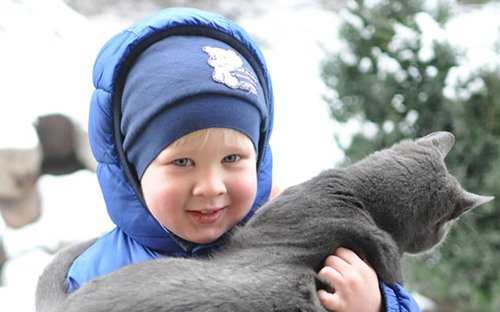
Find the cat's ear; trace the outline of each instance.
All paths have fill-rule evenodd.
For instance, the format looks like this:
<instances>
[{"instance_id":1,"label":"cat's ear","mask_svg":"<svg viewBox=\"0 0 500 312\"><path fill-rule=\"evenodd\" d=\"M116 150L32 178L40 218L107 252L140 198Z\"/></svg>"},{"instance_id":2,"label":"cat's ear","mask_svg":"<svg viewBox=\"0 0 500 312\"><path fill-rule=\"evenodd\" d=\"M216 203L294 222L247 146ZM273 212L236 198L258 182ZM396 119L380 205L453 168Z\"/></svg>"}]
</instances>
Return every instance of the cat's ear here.
<instances>
[{"instance_id":1,"label":"cat's ear","mask_svg":"<svg viewBox=\"0 0 500 312\"><path fill-rule=\"evenodd\" d=\"M417 143L432 144L438 148L443 158L443 160L455 144L455 138L453 134L449 132L443 131L434 132L427 135L421 138L416 141Z\"/></svg>"},{"instance_id":2,"label":"cat's ear","mask_svg":"<svg viewBox=\"0 0 500 312\"><path fill-rule=\"evenodd\" d=\"M461 196L460 201L458 205L458 212L461 214L467 211L484 204L489 202L493 200L495 198L492 196L487 196L479 195L465 191L466 190L461 190Z\"/></svg>"}]
</instances>

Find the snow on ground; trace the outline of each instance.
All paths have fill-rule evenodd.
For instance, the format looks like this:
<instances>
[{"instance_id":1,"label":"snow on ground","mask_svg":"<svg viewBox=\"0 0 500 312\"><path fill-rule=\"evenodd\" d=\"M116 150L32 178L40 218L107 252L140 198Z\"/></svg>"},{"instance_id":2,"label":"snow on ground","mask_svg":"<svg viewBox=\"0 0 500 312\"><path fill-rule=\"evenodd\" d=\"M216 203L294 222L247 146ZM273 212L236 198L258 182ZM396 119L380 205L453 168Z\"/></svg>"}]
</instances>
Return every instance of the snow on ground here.
<instances>
[{"instance_id":1,"label":"snow on ground","mask_svg":"<svg viewBox=\"0 0 500 312\"><path fill-rule=\"evenodd\" d=\"M30 125L37 115L50 112L60 112L74 116L86 126L88 95L91 87L88 69L91 65L91 50L84 46L85 42L90 42L91 38L86 19L68 8L60 1L53 0L43 1L9 1L0 2L0 38L2 46L0 53L1 82L3 87L0 96L3 112L0 116L0 146L15 146L36 140Z\"/></svg>"},{"instance_id":2,"label":"snow on ground","mask_svg":"<svg viewBox=\"0 0 500 312\"><path fill-rule=\"evenodd\" d=\"M0 1L0 81L2 88L0 95L1 110L0 117L0 147L32 147L38 143L32 124L39 114L61 112L80 122L85 129L87 125L88 105L92 88L91 79L91 67L98 50L105 40L88 19L75 12L59 0L16 0ZM39 184L42 195L43 214L38 222L17 230L7 229L0 220L0 234L3 238L6 250L10 259L3 270L4 287L0 287L0 311L34 311L34 292L37 278L52 257L43 248L55 249L61 242L87 239L112 227L105 211L99 188L94 174L87 172L78 172L71 175L60 177L42 177Z\"/></svg>"},{"instance_id":3,"label":"snow on ground","mask_svg":"<svg viewBox=\"0 0 500 312\"><path fill-rule=\"evenodd\" d=\"M0 311L33 311L33 309L24 309L27 302L34 304L34 292L37 279L52 257L45 249L54 250L62 243L85 240L95 236L111 228L111 223L106 213L94 173L80 171L68 176L60 177L44 176L40 182L40 190L43 195L42 200L43 213L39 221L17 230L9 229L4 232L4 241L6 250L12 260L8 261L3 271L3 278L7 287L0 288ZM11 309L4 310L6 300ZM23 310L16 306L17 303L22 303Z\"/></svg>"},{"instance_id":4,"label":"snow on ground","mask_svg":"<svg viewBox=\"0 0 500 312\"><path fill-rule=\"evenodd\" d=\"M61 112L77 120L86 128L89 101L91 92L91 68L97 52L109 37L129 23L114 16L106 15L89 20L70 9L60 0L5 0L0 2L0 81L4 87L0 93L0 147L24 147L38 144L31 124L38 114ZM329 117L328 109L321 97L324 87L319 77L319 62L323 56L322 45L333 51L340 45L334 35L339 23L338 16L306 1L290 1L274 0L267 3L263 15L245 16L239 21L261 44L273 78L275 95L275 126L272 141L275 163L275 179L282 188L302 181L333 165L342 158L342 153L334 144L333 135L338 132L345 142L354 130L336 125ZM95 176L87 172L80 172L63 177L43 177L40 182L43 199L43 215L39 221L20 230L6 229L0 220L0 235L4 235L6 249L11 259L4 270L5 287L0 287L0 310L5 311L33 311L33 296L37 278L51 257L43 248L55 248L62 242L85 239L98 235L111 227ZM482 59L491 51L491 42L497 37L499 5L488 5L485 9L469 11L451 21L447 26L447 31L456 42L477 52L469 54L473 60Z\"/></svg>"}]
</instances>

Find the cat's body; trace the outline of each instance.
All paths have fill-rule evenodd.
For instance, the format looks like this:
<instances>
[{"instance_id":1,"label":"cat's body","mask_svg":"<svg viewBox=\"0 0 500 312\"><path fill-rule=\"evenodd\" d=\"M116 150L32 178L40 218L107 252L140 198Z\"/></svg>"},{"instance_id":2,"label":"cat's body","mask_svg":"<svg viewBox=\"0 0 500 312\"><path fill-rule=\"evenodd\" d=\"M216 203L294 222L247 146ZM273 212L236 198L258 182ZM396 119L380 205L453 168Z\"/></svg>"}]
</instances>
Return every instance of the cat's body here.
<instances>
[{"instance_id":1,"label":"cat's body","mask_svg":"<svg viewBox=\"0 0 500 312\"><path fill-rule=\"evenodd\" d=\"M431 248L440 242L445 235L449 222L468 210L493 198L466 193L447 171L443 159L453 144L454 138L450 133L438 133L415 141L407 141L386 150L374 154L362 161L345 169L327 171L309 181L288 189L276 199L269 203L244 227L237 229L225 248L208 259L177 259L167 258L132 265L90 282L66 298L48 294L47 285L59 290L63 287L63 278L71 262L81 251L67 252L55 260L41 278L37 292L37 310L41 312L50 311L299 311L325 311L316 297L317 286L324 287L316 273L327 256L340 246L351 249L371 264L381 279L388 283L395 283L401 280L400 257L405 252L419 252Z\"/></svg>"}]
</instances>

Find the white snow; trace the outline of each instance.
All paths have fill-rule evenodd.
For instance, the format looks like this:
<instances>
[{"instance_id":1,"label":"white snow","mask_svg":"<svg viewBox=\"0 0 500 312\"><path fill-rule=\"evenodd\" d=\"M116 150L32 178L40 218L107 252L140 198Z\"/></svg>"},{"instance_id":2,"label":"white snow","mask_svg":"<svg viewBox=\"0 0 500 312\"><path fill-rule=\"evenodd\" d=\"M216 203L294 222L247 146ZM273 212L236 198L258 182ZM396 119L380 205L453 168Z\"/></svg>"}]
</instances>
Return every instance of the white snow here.
<instances>
[{"instance_id":1,"label":"white snow","mask_svg":"<svg viewBox=\"0 0 500 312\"><path fill-rule=\"evenodd\" d=\"M365 28L363 20L358 16L354 14L347 10L344 9L340 11L340 16L343 20L344 21L349 24L360 32Z\"/></svg>"},{"instance_id":2,"label":"white snow","mask_svg":"<svg viewBox=\"0 0 500 312\"><path fill-rule=\"evenodd\" d=\"M500 18L500 4L494 2L472 10L465 10L458 16L447 23L446 28L449 42L465 51L463 57L459 60L460 65L452 70L448 75L444 92L445 97L467 100L473 93L481 91L484 84L482 81L475 80L463 88L458 87L470 78L471 74L477 72L479 68L486 68L491 70L500 68L500 58L494 46L500 42Z\"/></svg>"},{"instance_id":3,"label":"white snow","mask_svg":"<svg viewBox=\"0 0 500 312\"><path fill-rule=\"evenodd\" d=\"M414 30L407 26L400 23L395 23L394 28L395 34L392 39L388 46L391 52L396 52L402 50L408 46L412 46L414 42L418 39L418 33Z\"/></svg>"},{"instance_id":4,"label":"white snow","mask_svg":"<svg viewBox=\"0 0 500 312\"><path fill-rule=\"evenodd\" d=\"M25 144L25 137L33 143L33 133L30 125L38 114L56 112L61 112L78 118L85 127L87 123L88 95L91 89L89 70L91 63L90 54L94 51L85 46L91 39L87 20L65 6L62 1L51 0L47 1L1 1L0 6L0 38L2 45L0 52L1 83L3 87L0 96L0 101L7 111L0 115L0 146L12 146L16 144Z\"/></svg>"},{"instance_id":5,"label":"white snow","mask_svg":"<svg viewBox=\"0 0 500 312\"><path fill-rule=\"evenodd\" d=\"M380 53L378 56L377 61L377 65L380 70L379 69L379 74L382 79L385 74L392 74L396 75L398 73L404 73L404 72L398 60L390 56L386 53Z\"/></svg>"},{"instance_id":6,"label":"white snow","mask_svg":"<svg viewBox=\"0 0 500 312\"><path fill-rule=\"evenodd\" d=\"M244 18L238 22L259 41L264 40L263 50L272 77L275 97L275 119L273 135L271 141L274 160L274 177L278 185L283 188L303 181L332 166L343 157L343 153L334 145L333 134L338 130L329 115L328 107L322 99L325 88L319 76L320 72L319 62L324 56L323 46L330 48L337 43L333 30L338 29L338 19L333 13L321 11L318 7L312 5L300 7L300 11L280 1L269 7L263 15L258 17Z\"/></svg>"},{"instance_id":7,"label":"white snow","mask_svg":"<svg viewBox=\"0 0 500 312\"><path fill-rule=\"evenodd\" d=\"M422 12L415 15L415 20L419 28L422 33L422 46L419 52L419 60L423 62L427 62L431 60L435 55L434 54L433 46L435 42L446 42L448 37L446 32L437 22L431 15L425 12Z\"/></svg>"}]
</instances>

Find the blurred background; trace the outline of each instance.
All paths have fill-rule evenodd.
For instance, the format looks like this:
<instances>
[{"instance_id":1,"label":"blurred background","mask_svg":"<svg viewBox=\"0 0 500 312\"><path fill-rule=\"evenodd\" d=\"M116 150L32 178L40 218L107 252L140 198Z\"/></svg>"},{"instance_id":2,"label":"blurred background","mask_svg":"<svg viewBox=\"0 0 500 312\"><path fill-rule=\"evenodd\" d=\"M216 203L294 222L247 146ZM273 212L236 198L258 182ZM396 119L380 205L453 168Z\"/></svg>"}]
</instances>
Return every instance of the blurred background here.
<instances>
[{"instance_id":1,"label":"blurred background","mask_svg":"<svg viewBox=\"0 0 500 312\"><path fill-rule=\"evenodd\" d=\"M420 136L435 130L448 130L456 135L458 142L447 158L449 168L469 191L496 196L495 202L472 211L456 225L443 245L425 255L405 258L406 287L414 293L425 311L500 311L500 48L500 2L484 0L409 0L405 1L277 0L258 1L244 0L174 0L120 1L100 0L0 0L0 311L34 311L34 290L38 276L57 250L72 242L97 236L112 228L95 175L95 163L90 153L86 136L88 108L92 90L91 77L93 62L100 48L113 35L135 21L161 8L173 6L190 6L217 12L234 19L252 35L264 52L274 81L276 118L272 141L275 163L274 179L281 188L301 182L328 168L343 166L404 138Z\"/></svg>"}]
</instances>

